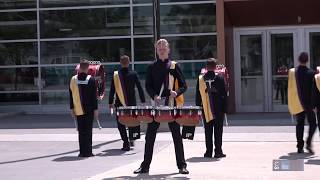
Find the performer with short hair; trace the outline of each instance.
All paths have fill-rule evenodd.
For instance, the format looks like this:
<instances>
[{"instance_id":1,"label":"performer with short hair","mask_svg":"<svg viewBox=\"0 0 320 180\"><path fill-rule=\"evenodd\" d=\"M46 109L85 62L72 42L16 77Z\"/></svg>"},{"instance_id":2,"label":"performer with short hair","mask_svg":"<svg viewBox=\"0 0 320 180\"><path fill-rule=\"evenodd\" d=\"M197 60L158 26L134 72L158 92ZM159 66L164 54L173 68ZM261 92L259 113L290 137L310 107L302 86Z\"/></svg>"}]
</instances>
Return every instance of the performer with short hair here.
<instances>
[{"instance_id":1,"label":"performer with short hair","mask_svg":"<svg viewBox=\"0 0 320 180\"><path fill-rule=\"evenodd\" d=\"M222 150L222 145L223 123L224 115L227 110L227 91L226 93L224 78L220 76L215 73L216 66L218 61L213 58L208 59L206 64L207 72L204 74L200 74L197 82L196 93L196 106L203 106L203 117L205 129L206 151L203 157L211 158L213 151L213 144L212 140L213 132L214 127L214 135L215 153L214 158L221 158L226 157Z\"/></svg>"},{"instance_id":2,"label":"performer with short hair","mask_svg":"<svg viewBox=\"0 0 320 180\"><path fill-rule=\"evenodd\" d=\"M130 59L126 54L120 57L121 70L114 71L113 77L111 82L111 86L109 96L109 108L113 108L115 105L115 108L122 106L136 106L135 87L137 87L139 94L141 102L145 104L145 99L144 92L141 85L137 72L130 70L129 71ZM132 127L129 128L129 136L130 142L129 142L127 133L126 126L120 123L117 116L117 123L121 138L123 141L123 146L121 150L126 151L130 151L130 146L134 146L134 140L139 139L140 137L140 126ZM114 103L114 96L116 93L116 98Z\"/></svg>"},{"instance_id":3,"label":"performer with short hair","mask_svg":"<svg viewBox=\"0 0 320 180\"><path fill-rule=\"evenodd\" d=\"M157 56L158 56L157 60L153 62L149 65L147 69L146 82L146 89L150 97L154 100L156 104L160 103L161 99L165 97L165 105L168 106L174 99L172 106L181 106L183 102L183 98L182 94L186 91L187 87L185 80L180 68L176 62L169 59L169 51L170 53L169 43L164 39L159 39L156 44ZM148 173L150 165L152 160L154 144L156 136L160 123L154 121L149 123L147 128L146 135L145 139L146 139L144 156L144 160L139 168L134 172L135 174L142 173ZM177 164L180 174L188 174L187 165L185 161L183 145L182 137L180 131L180 126L176 121L168 123L168 124L171 131L174 143Z\"/></svg>"},{"instance_id":4,"label":"performer with short hair","mask_svg":"<svg viewBox=\"0 0 320 180\"><path fill-rule=\"evenodd\" d=\"M94 156L92 152L92 135L93 119L98 120L98 105L97 101L96 92L97 91L96 86L95 79L88 74L89 61L84 59L80 61L79 73L71 78L69 91L70 93L70 104L71 114L73 118L76 118L77 122L78 133L80 152L79 157L87 157Z\"/></svg>"},{"instance_id":5,"label":"performer with short hair","mask_svg":"<svg viewBox=\"0 0 320 180\"><path fill-rule=\"evenodd\" d=\"M299 57L299 61L300 65L296 67L289 70L288 79L288 106L290 113L295 116L297 121L296 130L297 145L298 153L304 153L303 146L304 148L304 142L303 137L304 133L305 117L306 115L309 125L309 132L306 144L307 145L306 149L312 154L314 153L312 149L312 139L316 129L316 120L315 116L311 102L312 86L315 72L307 67L308 58L308 54L306 52L302 52Z\"/></svg>"}]
</instances>

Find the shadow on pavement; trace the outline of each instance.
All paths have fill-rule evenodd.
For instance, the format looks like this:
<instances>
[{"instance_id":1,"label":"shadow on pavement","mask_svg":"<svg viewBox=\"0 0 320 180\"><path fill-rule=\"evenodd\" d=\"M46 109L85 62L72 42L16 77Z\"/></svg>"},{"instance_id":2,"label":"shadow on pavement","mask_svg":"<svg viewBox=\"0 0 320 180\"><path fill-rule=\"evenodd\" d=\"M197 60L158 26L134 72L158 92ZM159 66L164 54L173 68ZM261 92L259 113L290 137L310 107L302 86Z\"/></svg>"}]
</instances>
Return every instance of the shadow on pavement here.
<instances>
[{"instance_id":1,"label":"shadow on pavement","mask_svg":"<svg viewBox=\"0 0 320 180\"><path fill-rule=\"evenodd\" d=\"M151 180L168 179L186 180L188 180L191 178L180 176L182 177L171 177L169 176L180 174L178 173L173 173L169 174L162 174L154 175L144 174L140 174L136 176L123 176L108 178L102 179L105 180L112 180L117 179L134 180L147 180L145 179Z\"/></svg>"},{"instance_id":2,"label":"shadow on pavement","mask_svg":"<svg viewBox=\"0 0 320 180\"><path fill-rule=\"evenodd\" d=\"M18 162L30 161L40 159L46 158L59 156L64 155L75 153L80 151L78 150L72 150L74 151L70 151L62 153L55 154L43 156L36 157L23 159L10 161L0 162L0 166L2 164L19 163ZM99 147L109 144L116 142L121 141L121 139L117 139L117 140L110 141L103 143L95 145L92 147L96 149L98 147ZM54 161L57 159L52 160Z\"/></svg>"},{"instance_id":3,"label":"shadow on pavement","mask_svg":"<svg viewBox=\"0 0 320 180\"><path fill-rule=\"evenodd\" d=\"M304 164L316 165L320 165L320 159L310 159Z\"/></svg>"},{"instance_id":4,"label":"shadow on pavement","mask_svg":"<svg viewBox=\"0 0 320 180\"><path fill-rule=\"evenodd\" d=\"M287 155L280 156L279 159L293 160L304 159L311 159L315 157L311 154L307 153L305 153L299 154L295 152L290 152L292 153L288 153Z\"/></svg>"},{"instance_id":5,"label":"shadow on pavement","mask_svg":"<svg viewBox=\"0 0 320 180\"><path fill-rule=\"evenodd\" d=\"M191 163L206 162L213 162L220 161L220 159L215 158L211 158L197 157L192 157L186 160L186 161Z\"/></svg>"},{"instance_id":6,"label":"shadow on pavement","mask_svg":"<svg viewBox=\"0 0 320 180\"><path fill-rule=\"evenodd\" d=\"M71 156L66 156L58 158L57 158L52 161L59 162L74 161L78 161L86 159L85 157Z\"/></svg>"},{"instance_id":7,"label":"shadow on pavement","mask_svg":"<svg viewBox=\"0 0 320 180\"><path fill-rule=\"evenodd\" d=\"M128 155L132 155L136 154L136 152L124 151L123 151L119 149L110 149L102 151L104 153L101 153L97 156L103 156L101 157L108 156L115 156Z\"/></svg>"}]
</instances>

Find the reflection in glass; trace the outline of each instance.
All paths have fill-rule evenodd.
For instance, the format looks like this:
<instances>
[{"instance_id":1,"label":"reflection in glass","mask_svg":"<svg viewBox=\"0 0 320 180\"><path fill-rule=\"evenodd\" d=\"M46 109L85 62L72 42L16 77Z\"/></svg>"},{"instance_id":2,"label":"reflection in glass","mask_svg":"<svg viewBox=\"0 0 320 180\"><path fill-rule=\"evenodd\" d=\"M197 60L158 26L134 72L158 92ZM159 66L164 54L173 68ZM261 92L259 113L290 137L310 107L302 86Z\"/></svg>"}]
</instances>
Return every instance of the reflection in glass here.
<instances>
[{"instance_id":1,"label":"reflection in glass","mask_svg":"<svg viewBox=\"0 0 320 180\"><path fill-rule=\"evenodd\" d=\"M129 8L105 8L101 9L91 9L69 10L45 11L41 11L41 38L49 38L76 37L99 36L111 36L126 35L130 35L130 12Z\"/></svg>"},{"instance_id":2,"label":"reflection in glass","mask_svg":"<svg viewBox=\"0 0 320 180\"><path fill-rule=\"evenodd\" d=\"M263 72L262 49L262 39L261 35L240 35L240 47L241 79L241 101L242 105L262 105L263 101L264 84L263 77Z\"/></svg>"},{"instance_id":3,"label":"reflection in glass","mask_svg":"<svg viewBox=\"0 0 320 180\"><path fill-rule=\"evenodd\" d=\"M211 3L209 4L203 4L181 5L164 5L160 7L161 20L160 21L161 27L160 29L162 34L183 33L199 33L216 32L216 17L215 4Z\"/></svg>"},{"instance_id":4,"label":"reflection in glass","mask_svg":"<svg viewBox=\"0 0 320 180\"><path fill-rule=\"evenodd\" d=\"M125 4L129 4L130 0L40 0L40 7L59 7L78 6L85 6L102 5L110 5Z\"/></svg>"},{"instance_id":5,"label":"reflection in glass","mask_svg":"<svg viewBox=\"0 0 320 180\"><path fill-rule=\"evenodd\" d=\"M36 4L37 0L22 0L24 1L20 0L4 0L0 1L0 10L9 9L13 9L30 8L36 8Z\"/></svg>"},{"instance_id":6,"label":"reflection in glass","mask_svg":"<svg viewBox=\"0 0 320 180\"><path fill-rule=\"evenodd\" d=\"M153 7L151 6L142 6L140 7L133 7L133 12L134 34L136 35L149 34L153 34Z\"/></svg>"},{"instance_id":7,"label":"reflection in glass","mask_svg":"<svg viewBox=\"0 0 320 180\"><path fill-rule=\"evenodd\" d=\"M3 93L5 94L0 93L0 105L6 106L9 105L32 105L39 104L39 97L38 93Z\"/></svg>"},{"instance_id":8,"label":"reflection in glass","mask_svg":"<svg viewBox=\"0 0 320 180\"><path fill-rule=\"evenodd\" d=\"M272 96L272 101L273 105L285 105L287 104L287 100L288 70L294 66L294 57L293 38L293 34L291 33L289 34L272 34L271 37L271 52L272 74L272 86L273 84L272 91L273 89Z\"/></svg>"},{"instance_id":9,"label":"reflection in glass","mask_svg":"<svg viewBox=\"0 0 320 180\"><path fill-rule=\"evenodd\" d=\"M194 0L160 0L160 3L176 2L185 2L196 1ZM136 4L141 3L153 3L153 0L133 0L133 3L138 3Z\"/></svg>"},{"instance_id":10,"label":"reflection in glass","mask_svg":"<svg viewBox=\"0 0 320 180\"><path fill-rule=\"evenodd\" d=\"M67 92L43 92L41 95L42 100L42 104L46 105L63 104L69 104L70 97L69 96L69 91L65 91Z\"/></svg>"},{"instance_id":11,"label":"reflection in glass","mask_svg":"<svg viewBox=\"0 0 320 180\"><path fill-rule=\"evenodd\" d=\"M32 12L4 12L0 13L0 40L23 39L33 39L37 38L37 15L35 11L34 12L30 11Z\"/></svg>"},{"instance_id":12,"label":"reflection in glass","mask_svg":"<svg viewBox=\"0 0 320 180\"><path fill-rule=\"evenodd\" d=\"M24 42L22 43L1 43L0 46L0 66L7 65L27 65L38 64L37 53L37 42Z\"/></svg>"},{"instance_id":13,"label":"reflection in glass","mask_svg":"<svg viewBox=\"0 0 320 180\"><path fill-rule=\"evenodd\" d=\"M69 87L69 83L71 78L75 73L75 67L71 66L66 66L68 67L49 67L41 68L42 88L46 90L57 90L68 89Z\"/></svg>"},{"instance_id":14,"label":"reflection in glass","mask_svg":"<svg viewBox=\"0 0 320 180\"><path fill-rule=\"evenodd\" d=\"M41 42L41 64L59 64L78 63L81 58L85 58L89 60L99 60L103 62L118 62L121 55L126 54L130 56L131 54L131 46L130 39L114 39L110 40L92 40L70 41L63 41L45 42Z\"/></svg>"},{"instance_id":15,"label":"reflection in glass","mask_svg":"<svg viewBox=\"0 0 320 180\"><path fill-rule=\"evenodd\" d=\"M2 68L1 70L0 68L0 91L13 91L32 90L36 90L38 89L37 85L38 79L38 68L5 68L7 69Z\"/></svg>"},{"instance_id":16,"label":"reflection in glass","mask_svg":"<svg viewBox=\"0 0 320 180\"><path fill-rule=\"evenodd\" d=\"M154 60L155 56L154 55L154 51L153 38L135 38L134 41L134 49L135 61L150 61Z\"/></svg>"},{"instance_id":17,"label":"reflection in glass","mask_svg":"<svg viewBox=\"0 0 320 180\"><path fill-rule=\"evenodd\" d=\"M320 32L312 32L314 33L310 33L310 60L311 66L309 66L315 70L317 66L320 66Z\"/></svg>"}]
</instances>

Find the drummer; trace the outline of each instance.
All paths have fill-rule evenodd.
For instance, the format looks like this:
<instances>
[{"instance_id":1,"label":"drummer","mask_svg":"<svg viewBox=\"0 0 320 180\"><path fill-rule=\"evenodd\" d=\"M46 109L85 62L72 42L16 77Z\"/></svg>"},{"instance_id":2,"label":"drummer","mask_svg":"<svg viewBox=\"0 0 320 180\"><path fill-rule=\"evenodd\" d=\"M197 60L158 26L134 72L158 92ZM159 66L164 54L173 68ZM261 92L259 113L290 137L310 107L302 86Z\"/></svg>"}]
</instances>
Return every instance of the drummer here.
<instances>
[{"instance_id":1,"label":"drummer","mask_svg":"<svg viewBox=\"0 0 320 180\"><path fill-rule=\"evenodd\" d=\"M169 44L166 39L161 39L156 42L157 59L149 65L147 69L146 80L146 89L149 95L155 102L155 104L159 104L163 98L165 101L164 105L168 106L170 103L169 101L173 100L173 106L181 106L183 101L182 94L186 91L187 87L184 77L181 70L177 64L169 59ZM144 173L148 173L152 158L155 139L160 123L154 121L148 124L146 134L146 139L144 156L144 160L141 165L134 173L137 174ZM188 174L187 165L185 161L183 145L182 138L180 131L180 126L176 121L168 123L168 124L171 131L174 143L176 159L178 168L180 174ZM171 88L172 84L177 84L178 86Z\"/></svg>"},{"instance_id":2,"label":"drummer","mask_svg":"<svg viewBox=\"0 0 320 180\"><path fill-rule=\"evenodd\" d=\"M129 70L130 59L126 54L120 57L121 70L114 71L109 95L109 108L116 108L122 106L136 106L135 87L136 86L138 90L141 102L145 104L145 99L144 92L141 85L137 72L133 71L134 70ZM140 137L140 126L132 127L129 128L129 140L127 134L126 127L118 121L118 116L117 119L117 123L121 138L123 141L123 146L121 150L126 151L130 151L130 146L134 146L134 140L139 139ZM116 93L116 98L114 103L114 96Z\"/></svg>"},{"instance_id":3,"label":"drummer","mask_svg":"<svg viewBox=\"0 0 320 180\"><path fill-rule=\"evenodd\" d=\"M227 94L225 89L225 85L224 78L218 75L216 75L215 70L218 61L213 58L209 58L206 64L207 70L206 74L201 73L199 76L196 89L196 106L203 106L204 118L205 133L206 147L206 151L204 157L208 158L212 158L213 148L212 135L213 137L213 126L214 128L214 135L215 153L214 158L221 158L226 157L222 150L223 119L224 115L227 109Z\"/></svg>"}]
</instances>

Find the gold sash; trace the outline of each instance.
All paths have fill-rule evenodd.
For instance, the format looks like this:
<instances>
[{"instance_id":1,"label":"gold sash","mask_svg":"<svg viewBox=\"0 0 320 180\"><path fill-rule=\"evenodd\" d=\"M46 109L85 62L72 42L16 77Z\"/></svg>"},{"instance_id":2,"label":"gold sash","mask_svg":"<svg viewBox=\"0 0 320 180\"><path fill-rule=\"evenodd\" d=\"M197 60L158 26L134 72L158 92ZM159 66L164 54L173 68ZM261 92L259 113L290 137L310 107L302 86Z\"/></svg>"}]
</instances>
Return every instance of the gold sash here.
<instances>
[{"instance_id":1,"label":"gold sash","mask_svg":"<svg viewBox=\"0 0 320 180\"><path fill-rule=\"evenodd\" d=\"M295 68L291 68L289 71L288 76L288 106L290 114L295 115L304 111L304 109L301 103L299 98L298 89L297 85Z\"/></svg>"},{"instance_id":2,"label":"gold sash","mask_svg":"<svg viewBox=\"0 0 320 180\"><path fill-rule=\"evenodd\" d=\"M318 91L320 91L320 74L316 74L315 76L315 80Z\"/></svg>"},{"instance_id":3,"label":"gold sash","mask_svg":"<svg viewBox=\"0 0 320 180\"><path fill-rule=\"evenodd\" d=\"M74 112L76 116L84 115L83 107L82 106L81 101L80 94L78 86L78 76L76 75L74 76L73 76L70 82L70 88L72 92L73 103L74 107Z\"/></svg>"},{"instance_id":4,"label":"gold sash","mask_svg":"<svg viewBox=\"0 0 320 180\"><path fill-rule=\"evenodd\" d=\"M212 114L210 100L209 95L206 91L206 84L204 78L204 74L200 74L199 77L199 89L202 101L202 104L205 116L206 122L209 122L214 119L213 112Z\"/></svg>"},{"instance_id":5,"label":"gold sash","mask_svg":"<svg viewBox=\"0 0 320 180\"><path fill-rule=\"evenodd\" d=\"M179 87L178 81L177 78L174 82L174 78L170 73L169 75L169 89L172 90L173 90L173 87L176 91ZM182 93L181 95L175 98L176 102L176 106L178 107L182 107L184 104L184 97ZM171 61L171 64L170 69L175 69L175 65L178 63L175 61Z\"/></svg>"},{"instance_id":6,"label":"gold sash","mask_svg":"<svg viewBox=\"0 0 320 180\"><path fill-rule=\"evenodd\" d=\"M114 80L114 84L116 92L116 93L118 96L121 103L125 108L126 105L125 96L123 90L124 92L124 90L122 86L121 81L119 74L119 72L118 71L114 71L114 76L113 74Z\"/></svg>"}]
</instances>

